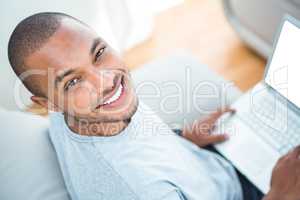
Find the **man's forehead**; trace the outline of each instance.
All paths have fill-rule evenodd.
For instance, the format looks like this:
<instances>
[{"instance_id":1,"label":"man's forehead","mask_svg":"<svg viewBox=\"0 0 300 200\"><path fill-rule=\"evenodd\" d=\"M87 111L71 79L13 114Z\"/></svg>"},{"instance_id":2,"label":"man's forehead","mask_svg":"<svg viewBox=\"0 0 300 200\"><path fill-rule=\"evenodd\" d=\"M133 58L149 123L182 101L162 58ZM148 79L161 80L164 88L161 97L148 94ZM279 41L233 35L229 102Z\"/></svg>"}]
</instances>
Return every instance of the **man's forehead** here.
<instances>
[{"instance_id":1,"label":"man's forehead","mask_svg":"<svg viewBox=\"0 0 300 200\"><path fill-rule=\"evenodd\" d=\"M92 38L96 36L96 35L95 31L86 25L78 21L72 19L66 18L64 19L62 19L61 23L58 29L54 35L59 35L74 36L87 38L90 37Z\"/></svg>"},{"instance_id":2,"label":"man's forehead","mask_svg":"<svg viewBox=\"0 0 300 200\"><path fill-rule=\"evenodd\" d=\"M62 71L60 70L65 70L66 67L70 67L83 62L87 62L89 58L91 46L93 46L95 39L99 38L93 30L86 26L80 23L73 20L68 19L64 19L58 29L39 50L34 53L28 57L29 66L37 66L43 68L52 68L52 72L56 73Z\"/></svg>"},{"instance_id":3,"label":"man's forehead","mask_svg":"<svg viewBox=\"0 0 300 200\"><path fill-rule=\"evenodd\" d=\"M90 46L93 41L93 39L97 37L97 35L93 30L86 26L74 20L66 19L64 19L61 23L60 27L58 29L49 39L50 40L46 42L45 47L58 48L67 48L78 45L89 46Z\"/></svg>"}]
</instances>

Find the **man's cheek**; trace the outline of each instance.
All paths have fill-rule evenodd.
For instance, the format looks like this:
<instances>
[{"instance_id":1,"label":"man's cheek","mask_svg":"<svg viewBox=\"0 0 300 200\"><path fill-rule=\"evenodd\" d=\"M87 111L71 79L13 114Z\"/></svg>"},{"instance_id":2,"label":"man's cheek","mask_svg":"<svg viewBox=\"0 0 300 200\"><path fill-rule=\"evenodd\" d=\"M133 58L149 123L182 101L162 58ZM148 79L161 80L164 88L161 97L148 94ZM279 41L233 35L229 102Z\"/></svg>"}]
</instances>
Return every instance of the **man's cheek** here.
<instances>
[{"instance_id":1,"label":"man's cheek","mask_svg":"<svg viewBox=\"0 0 300 200\"><path fill-rule=\"evenodd\" d=\"M93 110L94 105L92 104L95 104L95 98L93 94L89 92L89 90L82 88L75 90L72 94L72 98L70 98L71 102L69 100L69 104L76 113L81 113L83 114L91 112L91 110Z\"/></svg>"}]
</instances>

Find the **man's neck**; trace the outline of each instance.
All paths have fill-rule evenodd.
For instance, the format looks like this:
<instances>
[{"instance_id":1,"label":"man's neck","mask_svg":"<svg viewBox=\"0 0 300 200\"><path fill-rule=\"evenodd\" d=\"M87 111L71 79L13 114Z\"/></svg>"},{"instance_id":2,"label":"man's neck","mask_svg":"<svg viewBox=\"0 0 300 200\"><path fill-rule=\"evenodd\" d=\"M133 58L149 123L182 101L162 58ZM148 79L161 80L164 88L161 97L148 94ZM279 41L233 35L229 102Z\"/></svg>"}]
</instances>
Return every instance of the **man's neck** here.
<instances>
[{"instance_id":1,"label":"man's neck","mask_svg":"<svg viewBox=\"0 0 300 200\"><path fill-rule=\"evenodd\" d=\"M68 116L64 115L64 119L68 127L75 133L80 134L78 135L93 136L112 136L117 135L125 129L128 125L130 121L131 120L126 120L114 122L90 122L87 120L79 120L73 117Z\"/></svg>"}]
</instances>

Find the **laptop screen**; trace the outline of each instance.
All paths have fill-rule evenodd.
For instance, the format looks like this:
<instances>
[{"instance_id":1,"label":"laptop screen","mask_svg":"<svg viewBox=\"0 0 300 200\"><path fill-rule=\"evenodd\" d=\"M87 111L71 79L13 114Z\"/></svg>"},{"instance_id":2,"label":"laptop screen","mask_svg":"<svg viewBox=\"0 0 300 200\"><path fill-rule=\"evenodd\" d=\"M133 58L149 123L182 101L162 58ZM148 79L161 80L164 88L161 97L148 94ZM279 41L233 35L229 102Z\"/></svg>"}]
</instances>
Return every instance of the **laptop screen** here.
<instances>
[{"instance_id":1,"label":"laptop screen","mask_svg":"<svg viewBox=\"0 0 300 200\"><path fill-rule=\"evenodd\" d=\"M298 27L288 20L285 20L282 27L281 31L277 39L277 44L275 45L273 55L268 65L268 70L265 77L265 82L286 98L298 107L300 107L300 28Z\"/></svg>"}]
</instances>

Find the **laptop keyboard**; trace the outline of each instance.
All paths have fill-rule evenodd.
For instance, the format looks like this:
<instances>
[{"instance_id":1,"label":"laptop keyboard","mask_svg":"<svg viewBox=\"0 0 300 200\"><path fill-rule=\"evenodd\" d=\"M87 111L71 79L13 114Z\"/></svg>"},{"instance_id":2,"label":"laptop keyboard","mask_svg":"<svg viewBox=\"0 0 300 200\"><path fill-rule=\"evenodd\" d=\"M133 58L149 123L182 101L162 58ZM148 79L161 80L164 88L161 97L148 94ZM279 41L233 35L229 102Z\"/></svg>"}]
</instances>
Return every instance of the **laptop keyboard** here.
<instances>
[{"instance_id":1,"label":"laptop keyboard","mask_svg":"<svg viewBox=\"0 0 300 200\"><path fill-rule=\"evenodd\" d=\"M253 129L255 133L259 135L268 143L278 151L282 155L286 154L287 152L300 144L300 115L298 115L292 110L287 108L291 106L289 102L281 97L275 97L278 95L274 95L266 95L257 103L253 104L247 112L238 112L237 115L240 119L246 123L249 127Z\"/></svg>"}]
</instances>

